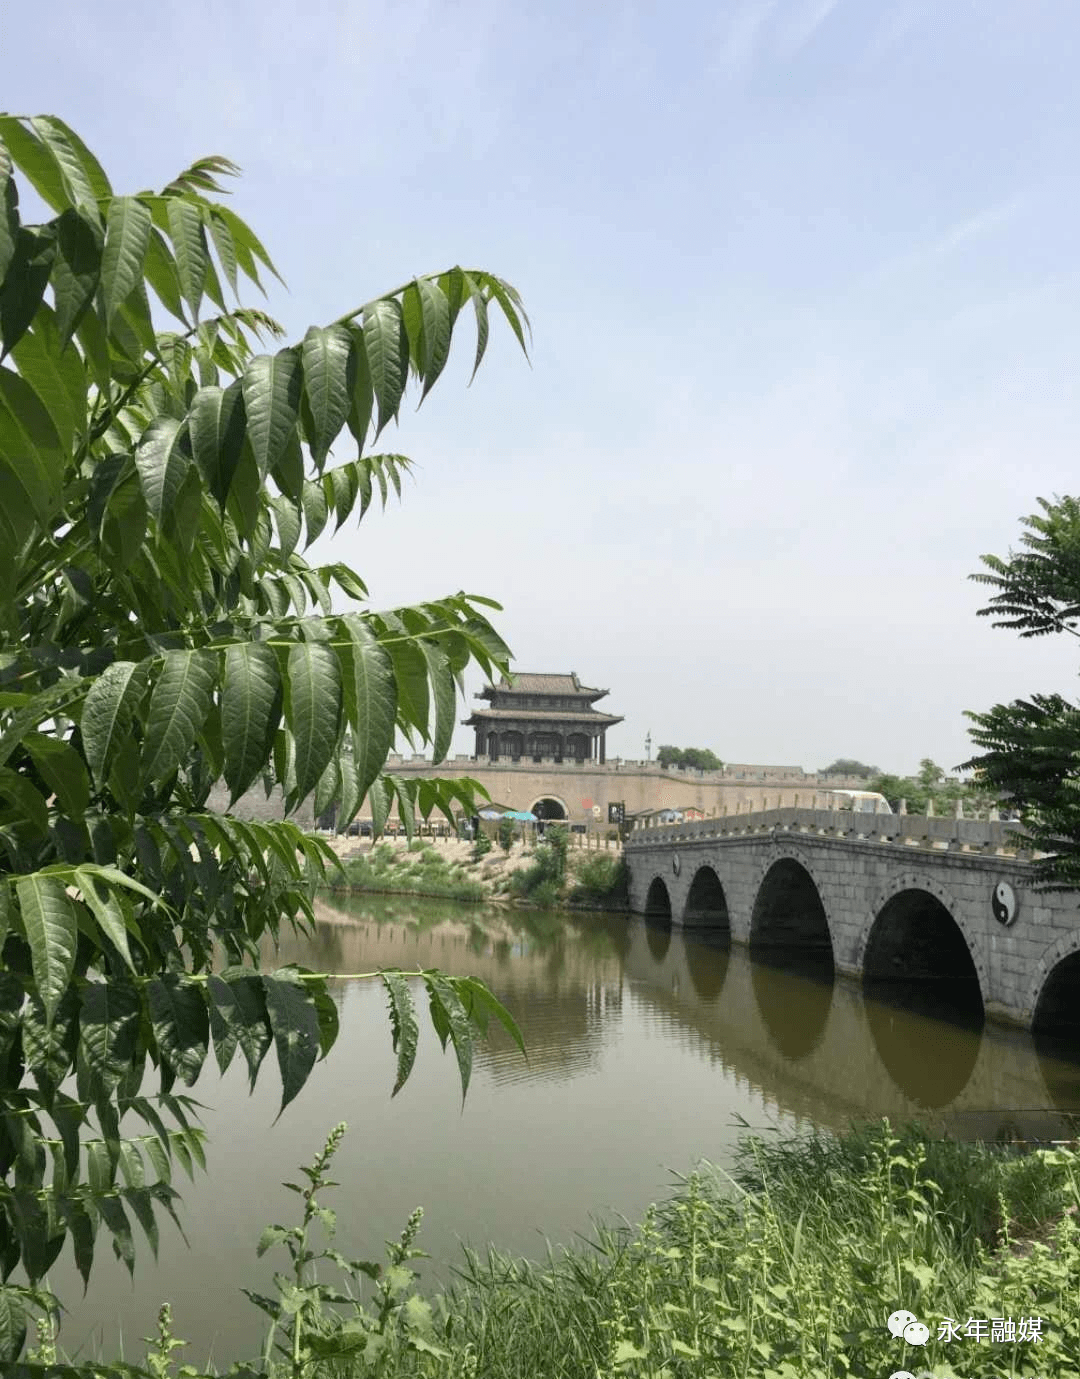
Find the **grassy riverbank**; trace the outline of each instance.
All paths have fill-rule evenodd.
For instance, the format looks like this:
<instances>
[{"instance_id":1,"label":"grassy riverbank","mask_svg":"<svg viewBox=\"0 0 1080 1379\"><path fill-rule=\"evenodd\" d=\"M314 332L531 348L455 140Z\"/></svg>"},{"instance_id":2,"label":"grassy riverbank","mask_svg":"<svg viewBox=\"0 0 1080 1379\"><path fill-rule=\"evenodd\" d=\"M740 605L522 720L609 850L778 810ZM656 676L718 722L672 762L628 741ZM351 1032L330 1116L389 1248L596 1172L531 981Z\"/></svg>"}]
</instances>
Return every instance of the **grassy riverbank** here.
<instances>
[{"instance_id":1,"label":"grassy riverbank","mask_svg":"<svg viewBox=\"0 0 1080 1379\"><path fill-rule=\"evenodd\" d=\"M335 882L331 889L363 893L410 894L474 903L522 902L546 909L584 907L620 908L626 903L621 855L614 851L568 851L556 834L555 842L530 847L515 843L510 849L451 840L434 843L415 838L409 843L385 840L356 855L343 857L346 883Z\"/></svg>"},{"instance_id":2,"label":"grassy riverbank","mask_svg":"<svg viewBox=\"0 0 1080 1379\"><path fill-rule=\"evenodd\" d=\"M941 1140L877 1125L837 1139L748 1140L732 1177L703 1167L633 1229L601 1231L539 1266L498 1256L468 1256L451 1296L419 1297L408 1265L420 1219L416 1214L379 1275L355 1265L345 1291L364 1298L335 1314L324 1301L327 1256L313 1243L316 1220L332 1223L322 1193L336 1139L306 1173L304 1230L266 1235L263 1243L306 1255L308 1263L281 1280L276 1339L285 1347L273 1376L403 1379L729 1379L847 1379L906 1371L993 1379L1073 1379L1080 1370L1080 1154L1059 1148L1026 1154ZM902 1308L930 1327L930 1344L921 1347L891 1336L885 1320ZM995 1317L1031 1334L1030 1318L1040 1318L1039 1339L989 1340ZM957 1322L961 1335L948 1342L937 1338L945 1317ZM970 1319L986 1322L984 1340L965 1335ZM315 1262L323 1282L313 1287Z\"/></svg>"}]
</instances>

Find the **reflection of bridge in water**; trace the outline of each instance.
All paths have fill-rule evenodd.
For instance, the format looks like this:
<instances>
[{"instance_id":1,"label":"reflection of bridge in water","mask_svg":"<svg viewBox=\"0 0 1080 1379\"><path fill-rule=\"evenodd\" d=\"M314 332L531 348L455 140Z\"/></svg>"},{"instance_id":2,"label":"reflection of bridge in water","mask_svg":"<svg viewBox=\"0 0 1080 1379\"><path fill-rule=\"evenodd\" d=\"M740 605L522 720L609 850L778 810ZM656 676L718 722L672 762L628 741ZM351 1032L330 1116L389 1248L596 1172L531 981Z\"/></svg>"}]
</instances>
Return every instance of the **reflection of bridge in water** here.
<instances>
[{"instance_id":1,"label":"reflection of bridge in water","mask_svg":"<svg viewBox=\"0 0 1080 1379\"><path fill-rule=\"evenodd\" d=\"M939 1019L865 998L853 984L781 970L751 958L744 949L710 945L706 939L637 922L630 923L623 967L637 994L662 1008L715 1062L758 1091L766 1107L836 1129L857 1116L934 1120L992 1137L1016 1128L1036 1134L1067 1132L1065 1113L1080 1111L1080 1068L1039 1051L1030 1034L988 1025L983 1030L951 1026ZM1011 1114L1011 1107L1037 1113L1031 1117Z\"/></svg>"},{"instance_id":2,"label":"reflection of bridge in water","mask_svg":"<svg viewBox=\"0 0 1080 1379\"><path fill-rule=\"evenodd\" d=\"M433 967L482 978L513 1012L526 1037L530 1060L526 1065L501 1031L477 1050L477 1061L497 1082L593 1074L629 1003L636 1003L671 1034L757 1093L767 1109L837 1129L854 1117L937 1120L990 1137L1015 1129L1065 1134L1064 1115L1015 1117L1009 1107L1047 1113L1080 1110L1080 1068L1040 1052L1029 1033L992 1026L963 1029L933 1017L864 998L854 985L779 969L723 944L723 935L681 933L622 916L559 917L479 911L473 924L454 920L423 926L410 918L416 907L406 898L400 905L401 919L365 917L365 902L346 902L357 918L323 906L314 955L306 944L298 961L325 964L324 970L361 971L380 966Z\"/></svg>"}]
</instances>

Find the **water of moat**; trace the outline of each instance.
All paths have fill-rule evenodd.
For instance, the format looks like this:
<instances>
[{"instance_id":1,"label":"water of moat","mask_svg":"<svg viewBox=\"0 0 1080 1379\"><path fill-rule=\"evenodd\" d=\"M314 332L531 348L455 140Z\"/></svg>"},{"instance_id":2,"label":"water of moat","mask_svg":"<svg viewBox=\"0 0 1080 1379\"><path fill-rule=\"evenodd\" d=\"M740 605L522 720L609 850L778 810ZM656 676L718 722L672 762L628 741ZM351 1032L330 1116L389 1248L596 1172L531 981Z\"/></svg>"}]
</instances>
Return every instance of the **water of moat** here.
<instances>
[{"instance_id":1,"label":"water of moat","mask_svg":"<svg viewBox=\"0 0 1080 1379\"><path fill-rule=\"evenodd\" d=\"M448 1279L465 1240L543 1259L546 1240L570 1243L598 1215L635 1219L701 1157L727 1165L747 1124L768 1134L818 1127L833 1131L858 1117L924 1118L963 1134L991 1138L1021 1129L1064 1134L1068 1113L1080 1110L1080 1065L1022 1033L982 1024L961 987L890 989L874 999L846 981L751 960L744 950L619 915L566 916L457 906L407 897L367 897L324 904L315 938L285 943L281 958L323 971L355 974L379 967L433 967L483 978L515 1014L528 1046L527 1063L501 1030L479 1049L464 1110L452 1052L443 1056L430 1025L422 1026L417 1066L406 1088L391 1102L394 1067L384 993L376 981L333 982L341 1018L339 1042L275 1125L280 1086L271 1054L250 1097L241 1060L221 1079L212 1060L192 1093L206 1106L208 1173L177 1179L189 1249L166 1221L157 1264L141 1239L133 1286L102 1235L87 1297L65 1251L50 1280L70 1309L61 1341L70 1350L136 1358L163 1299L172 1303L177 1334L193 1342L183 1359L224 1363L253 1353L262 1338L262 1317L240 1292L241 1285L268 1292L273 1257L256 1260L255 1247L265 1223L293 1223L300 1201L279 1185L313 1156L338 1120L350 1124L325 1202L339 1212L338 1246L347 1256L377 1258L417 1204L426 1209L421 1238L434 1279Z\"/></svg>"}]
</instances>

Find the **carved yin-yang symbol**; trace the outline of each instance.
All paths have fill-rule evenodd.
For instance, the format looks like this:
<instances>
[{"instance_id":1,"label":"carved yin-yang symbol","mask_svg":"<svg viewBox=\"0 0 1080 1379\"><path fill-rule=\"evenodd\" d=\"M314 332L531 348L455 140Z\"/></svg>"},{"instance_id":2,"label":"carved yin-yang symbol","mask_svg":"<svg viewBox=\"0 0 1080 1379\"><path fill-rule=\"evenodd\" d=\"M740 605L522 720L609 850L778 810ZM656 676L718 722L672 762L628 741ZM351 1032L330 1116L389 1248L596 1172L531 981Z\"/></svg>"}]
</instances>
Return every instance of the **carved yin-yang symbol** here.
<instances>
[{"instance_id":1,"label":"carved yin-yang symbol","mask_svg":"<svg viewBox=\"0 0 1080 1379\"><path fill-rule=\"evenodd\" d=\"M1014 889L1008 882L1002 881L996 885L992 894L991 903L993 915L998 922L1006 926L1012 924L1017 914L1017 899Z\"/></svg>"}]
</instances>

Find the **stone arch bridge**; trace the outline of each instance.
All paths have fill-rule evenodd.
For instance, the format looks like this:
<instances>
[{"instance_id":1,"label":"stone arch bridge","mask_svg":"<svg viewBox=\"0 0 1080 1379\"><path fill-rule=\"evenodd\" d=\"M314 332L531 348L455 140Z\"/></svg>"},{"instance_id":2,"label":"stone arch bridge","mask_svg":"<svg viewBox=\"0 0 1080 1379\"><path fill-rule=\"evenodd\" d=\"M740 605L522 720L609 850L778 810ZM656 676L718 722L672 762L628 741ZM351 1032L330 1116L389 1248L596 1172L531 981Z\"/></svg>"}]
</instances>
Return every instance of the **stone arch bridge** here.
<instances>
[{"instance_id":1,"label":"stone arch bridge","mask_svg":"<svg viewBox=\"0 0 1080 1379\"><path fill-rule=\"evenodd\" d=\"M959 819L782 808L753 814L633 829L625 844L631 910L674 926L722 931L757 954L795 954L831 965L835 972L868 984L944 980L967 992L990 1020L1077 1036L1080 1022L1080 896L1035 890L1031 856L1016 850L1014 829L1008 824Z\"/></svg>"}]
</instances>

